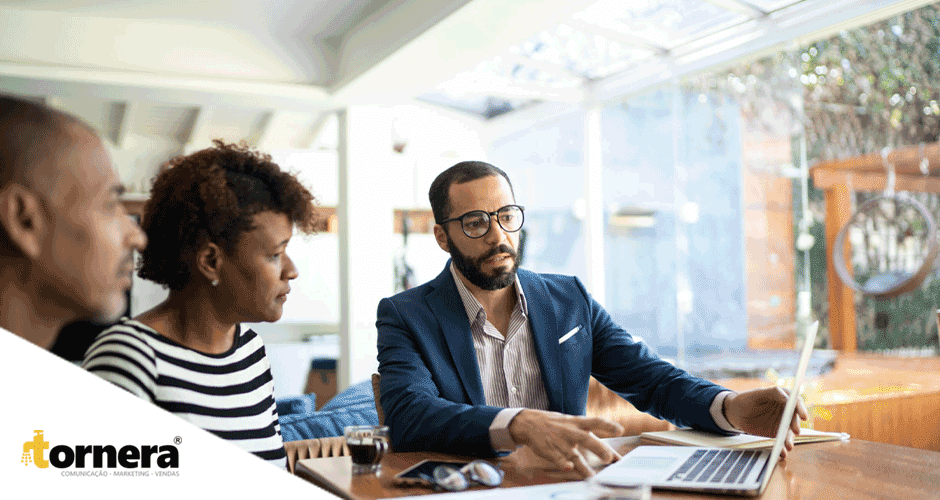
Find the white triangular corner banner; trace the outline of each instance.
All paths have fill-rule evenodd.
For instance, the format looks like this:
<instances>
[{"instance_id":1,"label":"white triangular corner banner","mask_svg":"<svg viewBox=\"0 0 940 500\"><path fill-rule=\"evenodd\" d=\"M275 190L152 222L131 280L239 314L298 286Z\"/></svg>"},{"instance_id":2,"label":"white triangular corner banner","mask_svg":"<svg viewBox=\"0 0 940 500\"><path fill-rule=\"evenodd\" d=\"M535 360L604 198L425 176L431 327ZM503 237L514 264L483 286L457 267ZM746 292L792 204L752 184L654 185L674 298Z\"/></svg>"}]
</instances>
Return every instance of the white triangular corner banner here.
<instances>
[{"instance_id":1,"label":"white triangular corner banner","mask_svg":"<svg viewBox=\"0 0 940 500\"><path fill-rule=\"evenodd\" d=\"M74 497L102 498L123 497L170 499L172 494L188 498L198 491L211 491L215 497L233 493L233 498L265 498L275 495L281 498L336 498L325 490L296 477L213 435L151 404L12 334L0 332L0 380L2 384L2 430L0 434L0 483L7 492L32 492L43 498ZM94 447L114 446L118 462L114 467L107 467L108 454L99 452L100 467L94 467ZM93 450L85 456L81 467L74 455L87 448ZM41 468L36 462L35 448L43 450L38 460L47 467Z\"/></svg>"}]
</instances>

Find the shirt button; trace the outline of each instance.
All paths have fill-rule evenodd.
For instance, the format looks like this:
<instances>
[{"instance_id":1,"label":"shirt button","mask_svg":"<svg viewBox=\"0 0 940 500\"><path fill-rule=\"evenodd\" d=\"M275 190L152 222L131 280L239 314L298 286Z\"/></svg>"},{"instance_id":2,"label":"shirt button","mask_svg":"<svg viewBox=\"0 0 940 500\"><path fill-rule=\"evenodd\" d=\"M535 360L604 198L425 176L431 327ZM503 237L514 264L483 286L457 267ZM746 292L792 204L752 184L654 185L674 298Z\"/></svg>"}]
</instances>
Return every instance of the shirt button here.
<instances>
[{"instance_id":1,"label":"shirt button","mask_svg":"<svg viewBox=\"0 0 940 500\"><path fill-rule=\"evenodd\" d=\"M519 391L518 390L516 387L512 387L511 390L512 393L515 394Z\"/></svg>"}]
</instances>

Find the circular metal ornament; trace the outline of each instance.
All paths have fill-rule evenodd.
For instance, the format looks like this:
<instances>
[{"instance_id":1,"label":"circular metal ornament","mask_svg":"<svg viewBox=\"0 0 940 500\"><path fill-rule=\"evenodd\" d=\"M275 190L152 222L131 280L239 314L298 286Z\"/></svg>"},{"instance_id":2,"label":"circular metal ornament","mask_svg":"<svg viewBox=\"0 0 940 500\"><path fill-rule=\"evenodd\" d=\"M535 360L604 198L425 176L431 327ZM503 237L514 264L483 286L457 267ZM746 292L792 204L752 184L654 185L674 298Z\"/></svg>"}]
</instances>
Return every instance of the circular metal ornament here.
<instances>
[{"instance_id":1,"label":"circular metal ornament","mask_svg":"<svg viewBox=\"0 0 940 500\"><path fill-rule=\"evenodd\" d=\"M877 196L862 204L838 233L832 252L833 264L839 278L847 286L861 293L879 298L890 298L912 291L920 285L933 268L933 264L940 250L934 218L924 205L910 196L901 193ZM849 271L844 256L847 239L850 244L854 272ZM864 277L864 282L856 281L860 270Z\"/></svg>"}]
</instances>

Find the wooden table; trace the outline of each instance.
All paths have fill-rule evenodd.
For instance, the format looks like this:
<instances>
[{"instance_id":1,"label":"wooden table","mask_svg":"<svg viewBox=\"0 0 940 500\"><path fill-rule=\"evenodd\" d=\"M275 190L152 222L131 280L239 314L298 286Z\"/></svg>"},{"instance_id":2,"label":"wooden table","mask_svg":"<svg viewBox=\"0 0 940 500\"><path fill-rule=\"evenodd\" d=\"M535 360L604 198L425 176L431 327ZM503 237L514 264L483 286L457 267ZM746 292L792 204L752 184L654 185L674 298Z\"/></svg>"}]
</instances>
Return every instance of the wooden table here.
<instances>
[{"instance_id":1,"label":"wooden table","mask_svg":"<svg viewBox=\"0 0 940 500\"><path fill-rule=\"evenodd\" d=\"M857 500L894 498L907 500L940 499L940 453L905 447L855 440L798 445L778 466L762 499L842 499ZM351 475L351 461L349 457L307 459L299 462L298 475L345 499L352 500L374 500L380 498L431 494L433 490L422 487L399 487L392 482L395 474L424 459L445 460L471 460L465 457L438 453L413 452L409 453L390 453L383 459L381 473L355 476ZM524 453L516 453L496 461L506 473L503 487L523 486L576 481L577 477L570 473L548 470ZM661 499L724 498L739 498L655 490L652 497ZM639 444L637 436L610 440L613 447L624 454Z\"/></svg>"}]
</instances>

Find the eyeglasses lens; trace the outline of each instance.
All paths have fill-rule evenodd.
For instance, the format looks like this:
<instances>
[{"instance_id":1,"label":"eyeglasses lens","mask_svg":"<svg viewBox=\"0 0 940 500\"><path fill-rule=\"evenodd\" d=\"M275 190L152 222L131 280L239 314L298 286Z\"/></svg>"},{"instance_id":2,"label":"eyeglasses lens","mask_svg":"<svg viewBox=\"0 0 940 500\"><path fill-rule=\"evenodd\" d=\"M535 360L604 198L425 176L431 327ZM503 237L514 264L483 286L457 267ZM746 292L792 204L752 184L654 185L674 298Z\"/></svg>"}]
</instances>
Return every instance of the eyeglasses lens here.
<instances>
[{"instance_id":1,"label":"eyeglasses lens","mask_svg":"<svg viewBox=\"0 0 940 500\"><path fill-rule=\"evenodd\" d=\"M462 227L466 235L472 238L476 238L481 237L488 232L492 221L490 214L483 211L472 212L463 217L462 222ZM496 214L497 222L504 231L511 232L517 231L521 228L524 219L522 210L517 206L512 205L501 208Z\"/></svg>"},{"instance_id":2,"label":"eyeglasses lens","mask_svg":"<svg viewBox=\"0 0 940 500\"><path fill-rule=\"evenodd\" d=\"M462 219L462 226L465 233L466 234L471 237L479 237L487 233L490 225L490 216L486 213L481 211L469 214Z\"/></svg>"},{"instance_id":3,"label":"eyeglasses lens","mask_svg":"<svg viewBox=\"0 0 940 500\"><path fill-rule=\"evenodd\" d=\"M450 491L462 491L468 489L472 480L485 486L492 487L498 486L502 483L503 473L500 469L487 462L478 460L470 463L458 470L458 469L448 465L440 465L434 469L433 473L435 484L441 488Z\"/></svg>"},{"instance_id":4,"label":"eyeglasses lens","mask_svg":"<svg viewBox=\"0 0 940 500\"><path fill-rule=\"evenodd\" d=\"M488 462L482 461L474 461L465 466L464 468L471 479L486 486L492 487L499 486L502 482L503 475L502 471L498 469Z\"/></svg>"},{"instance_id":5,"label":"eyeglasses lens","mask_svg":"<svg viewBox=\"0 0 940 500\"><path fill-rule=\"evenodd\" d=\"M497 214L498 222L503 229L509 232L513 232L518 230L521 228L523 221L523 214L518 206L508 206L501 209Z\"/></svg>"},{"instance_id":6,"label":"eyeglasses lens","mask_svg":"<svg viewBox=\"0 0 940 500\"><path fill-rule=\"evenodd\" d=\"M469 487L469 483L465 475L455 468L450 466L442 465L435 468L433 472L435 483L442 488L449 491L461 491L465 490Z\"/></svg>"}]
</instances>

